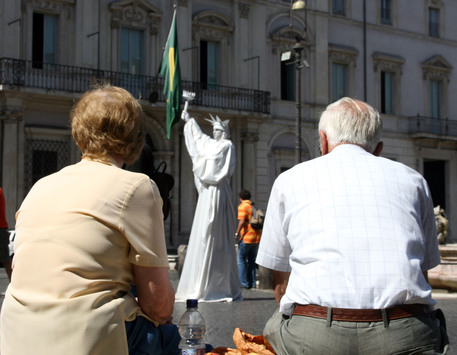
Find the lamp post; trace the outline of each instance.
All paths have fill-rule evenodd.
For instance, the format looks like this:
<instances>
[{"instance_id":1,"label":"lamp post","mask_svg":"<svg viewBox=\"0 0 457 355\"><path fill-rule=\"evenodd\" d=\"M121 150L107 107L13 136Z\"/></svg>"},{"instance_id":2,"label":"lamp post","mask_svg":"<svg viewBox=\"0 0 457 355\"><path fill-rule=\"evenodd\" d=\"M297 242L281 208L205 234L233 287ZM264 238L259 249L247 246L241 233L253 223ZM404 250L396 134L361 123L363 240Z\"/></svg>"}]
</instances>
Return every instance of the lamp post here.
<instances>
[{"instance_id":1,"label":"lamp post","mask_svg":"<svg viewBox=\"0 0 457 355\"><path fill-rule=\"evenodd\" d=\"M304 36L299 36L295 36L296 42L293 48L295 62L296 78L296 95L295 99L296 103L296 108L295 112L296 116L295 139L295 164L299 164L301 161L301 97L301 70L305 65L302 59L302 54L304 47L301 41L304 39ZM292 27L292 23L293 11L300 11L305 10L306 6L305 1L299 0L292 3L291 6L291 22L290 26ZM306 29L306 22L305 24L305 31Z\"/></svg>"},{"instance_id":2,"label":"lamp post","mask_svg":"<svg viewBox=\"0 0 457 355\"><path fill-rule=\"evenodd\" d=\"M295 58L296 80L296 109L295 111L296 117L295 148L295 164L299 164L301 161L301 74L301 70L303 66L301 63L301 59L303 47L298 41L293 47Z\"/></svg>"}]
</instances>

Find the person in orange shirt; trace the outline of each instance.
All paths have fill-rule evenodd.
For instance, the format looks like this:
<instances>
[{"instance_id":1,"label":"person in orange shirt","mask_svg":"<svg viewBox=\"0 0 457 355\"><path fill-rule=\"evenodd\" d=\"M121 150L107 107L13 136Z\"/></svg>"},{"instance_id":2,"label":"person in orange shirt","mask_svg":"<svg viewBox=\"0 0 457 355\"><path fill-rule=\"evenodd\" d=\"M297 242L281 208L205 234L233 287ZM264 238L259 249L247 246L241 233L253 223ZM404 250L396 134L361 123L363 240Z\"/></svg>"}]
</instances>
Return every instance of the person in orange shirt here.
<instances>
[{"instance_id":1,"label":"person in orange shirt","mask_svg":"<svg viewBox=\"0 0 457 355\"><path fill-rule=\"evenodd\" d=\"M0 189L0 261L3 265L10 281L11 279L11 261L9 247L9 235L8 226L6 218L5 207L5 200L1 186Z\"/></svg>"},{"instance_id":2,"label":"person in orange shirt","mask_svg":"<svg viewBox=\"0 0 457 355\"><path fill-rule=\"evenodd\" d=\"M253 211L250 192L247 190L241 190L239 194L240 204L238 207L238 221L239 221L235 237L239 240L238 257L238 268L241 285L244 288L250 289L256 286L256 266L255 261L261 236L261 230L257 230L252 227L249 222L253 214Z\"/></svg>"}]
</instances>

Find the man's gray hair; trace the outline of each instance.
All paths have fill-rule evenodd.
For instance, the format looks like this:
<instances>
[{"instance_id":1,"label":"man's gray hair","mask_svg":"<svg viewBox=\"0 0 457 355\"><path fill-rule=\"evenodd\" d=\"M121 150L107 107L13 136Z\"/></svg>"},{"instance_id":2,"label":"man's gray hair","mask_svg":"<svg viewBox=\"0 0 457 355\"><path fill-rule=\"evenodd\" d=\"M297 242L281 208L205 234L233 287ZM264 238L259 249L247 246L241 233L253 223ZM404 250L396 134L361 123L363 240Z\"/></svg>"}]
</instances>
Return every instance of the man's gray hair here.
<instances>
[{"instance_id":1,"label":"man's gray hair","mask_svg":"<svg viewBox=\"0 0 457 355\"><path fill-rule=\"evenodd\" d=\"M325 133L327 137L329 145L334 146L340 143L346 143L355 144L361 146L372 154L381 138L382 122L379 112L374 108L366 103L346 97L345 97L327 106L326 110L322 113L319 123L319 130Z\"/></svg>"}]
</instances>

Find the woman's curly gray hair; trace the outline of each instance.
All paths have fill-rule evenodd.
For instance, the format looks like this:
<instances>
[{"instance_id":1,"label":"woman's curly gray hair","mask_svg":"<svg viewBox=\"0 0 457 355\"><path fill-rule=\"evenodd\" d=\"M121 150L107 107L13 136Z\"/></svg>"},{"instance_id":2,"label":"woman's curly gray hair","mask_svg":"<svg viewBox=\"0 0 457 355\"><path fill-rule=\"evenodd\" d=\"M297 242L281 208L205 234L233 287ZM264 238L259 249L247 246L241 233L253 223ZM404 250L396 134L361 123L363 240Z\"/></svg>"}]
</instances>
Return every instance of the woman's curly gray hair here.
<instances>
[{"instance_id":1,"label":"woman's curly gray hair","mask_svg":"<svg viewBox=\"0 0 457 355\"><path fill-rule=\"evenodd\" d=\"M73 138L85 157L95 159L103 159L113 154L119 155L130 166L139 156L144 144L144 120L143 111L138 101L127 90L114 86L106 85L86 92L74 106L70 114L70 119Z\"/></svg>"}]
</instances>

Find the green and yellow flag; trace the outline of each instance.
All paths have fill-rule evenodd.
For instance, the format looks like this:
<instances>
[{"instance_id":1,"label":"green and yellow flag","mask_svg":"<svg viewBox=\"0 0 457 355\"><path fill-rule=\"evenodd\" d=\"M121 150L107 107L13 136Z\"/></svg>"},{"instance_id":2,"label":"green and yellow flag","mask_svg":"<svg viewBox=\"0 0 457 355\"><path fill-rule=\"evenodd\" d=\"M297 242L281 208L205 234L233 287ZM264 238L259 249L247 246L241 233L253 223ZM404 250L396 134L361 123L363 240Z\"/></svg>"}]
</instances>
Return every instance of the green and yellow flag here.
<instances>
[{"instance_id":1,"label":"green and yellow flag","mask_svg":"<svg viewBox=\"0 0 457 355\"><path fill-rule=\"evenodd\" d=\"M159 74L165 78L164 89L163 93L166 97L167 107L166 119L167 137L169 140L171 128L175 123L179 121L181 112L181 107L180 107L182 92L180 66L178 56L178 43L176 19L176 11L175 9L170 30L163 55L161 66Z\"/></svg>"}]
</instances>

